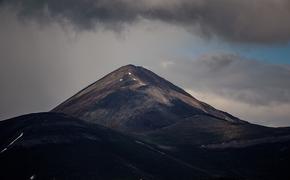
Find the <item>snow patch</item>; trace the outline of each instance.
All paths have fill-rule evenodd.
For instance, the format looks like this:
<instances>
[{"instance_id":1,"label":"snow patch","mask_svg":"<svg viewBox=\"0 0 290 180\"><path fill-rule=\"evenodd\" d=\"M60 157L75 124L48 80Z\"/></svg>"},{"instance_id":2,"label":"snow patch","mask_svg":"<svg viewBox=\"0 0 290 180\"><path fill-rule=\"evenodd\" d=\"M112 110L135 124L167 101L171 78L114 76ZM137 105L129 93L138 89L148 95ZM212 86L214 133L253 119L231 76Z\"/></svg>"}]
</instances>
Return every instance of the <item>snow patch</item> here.
<instances>
[{"instance_id":1,"label":"snow patch","mask_svg":"<svg viewBox=\"0 0 290 180\"><path fill-rule=\"evenodd\" d=\"M118 80L121 82L124 80L122 78Z\"/></svg>"},{"instance_id":2,"label":"snow patch","mask_svg":"<svg viewBox=\"0 0 290 180\"><path fill-rule=\"evenodd\" d=\"M138 140L134 141L138 144L139 144L149 149L159 153L163 155L167 155L165 153L158 150L152 147L151 146L144 143L140 141L136 141Z\"/></svg>"},{"instance_id":3,"label":"snow patch","mask_svg":"<svg viewBox=\"0 0 290 180\"><path fill-rule=\"evenodd\" d=\"M36 176L34 175L33 175L28 179L33 180L34 180Z\"/></svg>"},{"instance_id":4,"label":"snow patch","mask_svg":"<svg viewBox=\"0 0 290 180\"><path fill-rule=\"evenodd\" d=\"M19 139L23 136L23 132L11 142L9 143L7 147L3 149L0 153L2 153L8 150L9 147L11 146Z\"/></svg>"},{"instance_id":5,"label":"snow patch","mask_svg":"<svg viewBox=\"0 0 290 180\"><path fill-rule=\"evenodd\" d=\"M23 132L9 144L8 147L12 145L19 139L23 136Z\"/></svg>"},{"instance_id":6,"label":"snow patch","mask_svg":"<svg viewBox=\"0 0 290 180\"><path fill-rule=\"evenodd\" d=\"M138 140L134 141L139 144L147 146L146 145L146 144L140 141L136 141Z\"/></svg>"},{"instance_id":7,"label":"snow patch","mask_svg":"<svg viewBox=\"0 0 290 180\"><path fill-rule=\"evenodd\" d=\"M8 148L4 148L0 153L2 153L6 151L7 149Z\"/></svg>"},{"instance_id":8,"label":"snow patch","mask_svg":"<svg viewBox=\"0 0 290 180\"><path fill-rule=\"evenodd\" d=\"M128 72L128 75L132 75L132 73L130 72Z\"/></svg>"}]
</instances>

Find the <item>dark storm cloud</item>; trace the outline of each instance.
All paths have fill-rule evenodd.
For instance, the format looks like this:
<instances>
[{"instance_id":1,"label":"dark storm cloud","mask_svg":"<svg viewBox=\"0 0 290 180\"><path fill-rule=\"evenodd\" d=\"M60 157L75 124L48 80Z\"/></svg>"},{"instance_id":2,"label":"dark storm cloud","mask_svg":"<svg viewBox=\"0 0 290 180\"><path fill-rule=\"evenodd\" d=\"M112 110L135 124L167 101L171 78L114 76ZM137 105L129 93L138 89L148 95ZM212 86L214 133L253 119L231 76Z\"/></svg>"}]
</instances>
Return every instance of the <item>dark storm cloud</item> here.
<instances>
[{"instance_id":1,"label":"dark storm cloud","mask_svg":"<svg viewBox=\"0 0 290 180\"><path fill-rule=\"evenodd\" d=\"M37 19L41 21L48 20L71 23L77 27L83 29L93 29L101 25L116 29L137 21L139 18L143 18L153 20L159 20L183 26L190 31L196 31L197 27L203 35L217 35L227 40L236 42L257 43L285 43L290 41L290 0L178 0L142 0L138 1L128 0L36 0L2 0L2 4L17 8L20 17L28 17Z\"/></svg>"},{"instance_id":2,"label":"dark storm cloud","mask_svg":"<svg viewBox=\"0 0 290 180\"><path fill-rule=\"evenodd\" d=\"M276 65L248 59L232 54L207 54L193 61L179 61L168 67L169 72L174 72L176 73L171 75L177 78L177 82L183 82L187 88L203 92L209 92L224 96L225 97L230 98L250 104L268 106L268 105L283 104L290 104L290 65Z\"/></svg>"}]
</instances>

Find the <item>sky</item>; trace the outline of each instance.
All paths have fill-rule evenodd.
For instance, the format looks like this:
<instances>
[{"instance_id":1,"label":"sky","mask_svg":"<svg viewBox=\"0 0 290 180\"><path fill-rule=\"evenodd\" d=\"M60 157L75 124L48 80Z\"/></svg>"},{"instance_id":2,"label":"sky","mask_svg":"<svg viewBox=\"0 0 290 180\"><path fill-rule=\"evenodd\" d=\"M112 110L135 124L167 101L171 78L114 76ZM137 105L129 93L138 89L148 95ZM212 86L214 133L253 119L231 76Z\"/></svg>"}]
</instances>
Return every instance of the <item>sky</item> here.
<instances>
[{"instance_id":1,"label":"sky","mask_svg":"<svg viewBox=\"0 0 290 180\"><path fill-rule=\"evenodd\" d=\"M250 122L268 126L290 126L290 2L285 0L144 0L72 0L0 0L0 116L1 120L27 113L48 111L88 85L121 66L131 64L142 66L151 70L184 89L200 100Z\"/></svg>"}]
</instances>

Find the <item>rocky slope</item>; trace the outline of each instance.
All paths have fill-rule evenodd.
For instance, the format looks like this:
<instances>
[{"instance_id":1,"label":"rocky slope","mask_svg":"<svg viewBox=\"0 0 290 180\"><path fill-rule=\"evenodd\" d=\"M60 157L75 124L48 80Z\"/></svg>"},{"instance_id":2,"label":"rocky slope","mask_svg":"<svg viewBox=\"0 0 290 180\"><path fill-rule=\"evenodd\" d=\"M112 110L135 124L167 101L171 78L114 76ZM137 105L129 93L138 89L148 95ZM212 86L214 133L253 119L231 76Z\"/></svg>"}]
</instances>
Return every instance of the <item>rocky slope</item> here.
<instances>
[{"instance_id":1,"label":"rocky slope","mask_svg":"<svg viewBox=\"0 0 290 180\"><path fill-rule=\"evenodd\" d=\"M180 88L150 71L144 68L132 65L128 65L122 67L111 73L101 79L78 93L54 109L53 112L60 112L94 123L100 124L112 128L128 132L145 132L165 127L173 124L179 121L180 119L203 114L234 123L245 123L229 114L216 109L207 104L196 99Z\"/></svg>"}]
</instances>

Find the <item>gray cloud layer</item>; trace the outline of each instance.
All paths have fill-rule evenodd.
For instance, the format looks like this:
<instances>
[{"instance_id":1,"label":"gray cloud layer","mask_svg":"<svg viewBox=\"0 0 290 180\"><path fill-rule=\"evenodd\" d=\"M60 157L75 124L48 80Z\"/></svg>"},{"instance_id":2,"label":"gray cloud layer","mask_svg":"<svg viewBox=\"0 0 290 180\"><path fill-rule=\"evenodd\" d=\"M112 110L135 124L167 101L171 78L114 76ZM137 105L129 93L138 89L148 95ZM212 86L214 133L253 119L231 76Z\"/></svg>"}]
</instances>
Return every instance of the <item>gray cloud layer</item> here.
<instances>
[{"instance_id":1,"label":"gray cloud layer","mask_svg":"<svg viewBox=\"0 0 290 180\"><path fill-rule=\"evenodd\" d=\"M209 92L249 104L266 106L271 105L290 104L290 65L276 65L248 59L240 57L241 56L230 54L207 54L193 61L190 60L186 61L178 61L171 63L171 65L167 67L168 71L177 73L171 75L173 79L180 78L177 80L184 83L184 85L191 89L204 92Z\"/></svg>"},{"instance_id":2,"label":"gray cloud layer","mask_svg":"<svg viewBox=\"0 0 290 180\"><path fill-rule=\"evenodd\" d=\"M200 30L201 34L206 35L217 35L229 41L251 43L285 43L290 41L290 0L142 0L138 1L130 0L40 0L2 0L2 4L12 7L17 9L20 17L29 17L45 22L44 20L50 20L65 23L71 23L80 29L93 29L100 25L116 29L122 28L124 26L133 23L142 18L153 20L158 20L183 26L190 31Z\"/></svg>"}]
</instances>

